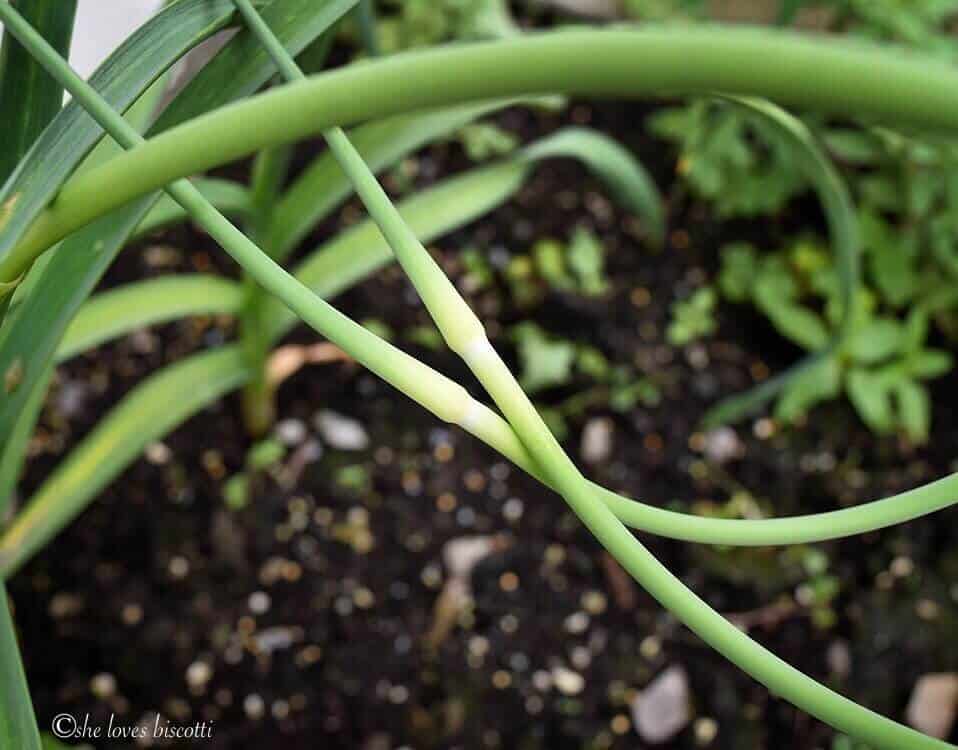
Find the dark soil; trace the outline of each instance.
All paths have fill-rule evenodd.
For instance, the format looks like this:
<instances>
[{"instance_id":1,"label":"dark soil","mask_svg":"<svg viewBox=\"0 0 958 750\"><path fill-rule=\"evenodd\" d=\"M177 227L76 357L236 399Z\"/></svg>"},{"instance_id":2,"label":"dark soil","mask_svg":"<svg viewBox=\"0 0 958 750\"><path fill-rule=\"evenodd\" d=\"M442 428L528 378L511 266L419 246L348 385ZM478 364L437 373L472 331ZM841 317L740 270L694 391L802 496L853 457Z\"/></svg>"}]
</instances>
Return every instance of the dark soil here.
<instances>
[{"instance_id":1,"label":"dark soil","mask_svg":"<svg viewBox=\"0 0 958 750\"><path fill-rule=\"evenodd\" d=\"M290 486L286 467L260 478L247 508L229 511L222 498L223 480L240 469L248 448L235 395L184 424L133 466L10 583L41 729L61 712L131 725L158 712L173 724L213 721L213 739L180 746L219 748L642 748L630 720L629 701L656 675L671 664L685 667L691 683L693 721L665 748L830 748L832 730L782 702L701 643L625 576L556 497L463 433L439 423L399 394L350 363L305 368L281 387L279 417L311 425L317 410L331 409L360 421L371 437L368 450L325 450ZM614 363L630 364L660 386L662 404L619 415L599 405L572 419L566 448L578 458L582 426L597 415L615 420L611 457L587 468L594 479L619 491L678 509L715 512L735 495L776 516L830 509L904 490L951 471L958 430L954 382L936 387L934 436L926 449L872 436L842 402L818 409L801 429L777 429L767 420L748 421L736 430L745 452L723 466L705 459L696 424L709 405L798 357L759 319L738 308L722 308L719 335L681 351L668 347L664 335L672 301L714 276L721 242L750 237L768 247L794 229L819 222L814 201L795 203L780 222L715 225L704 208L672 189L670 245L657 255L647 251L633 225L604 198L601 186L571 162L542 166L515 200L434 246L458 277L458 250L523 252L539 236L569 237L575 225L590 226L606 245L612 289L599 300L554 292L532 310L517 310L502 279L473 297L503 351L514 355L507 328L529 315L548 331L596 345ZM913 683L923 672L958 670L958 517L953 510L882 532L819 546L840 586L832 623L820 621L798 592L808 577L796 557L776 548L736 552L647 538L654 554L721 613L744 615L750 634L791 664L879 711L901 720ZM199 320L170 325L112 344L63 367L46 410L24 488L31 491L123 393L162 364L233 337L229 321ZM672 183L672 155L642 132L646 109L636 105L575 103L559 116L510 111L497 120L527 141L571 120L602 129L636 150L667 190ZM404 347L461 381L472 382L453 356L408 344L402 332L427 320L404 279L393 268L344 295L337 304L351 316L387 320ZM107 286L170 270L217 268L236 273L209 239L193 229L180 229L124 253L103 283ZM470 576L474 602L442 638L436 631L437 603L448 580L441 552L450 539L499 533L498 548ZM419 155L420 185L468 166L458 146L440 144ZM543 678L560 665L585 678L583 691L566 695ZM542 393L541 403L559 403L584 385ZM586 611L585 629L570 628L569 616ZM321 228L312 241L335 232L335 221ZM314 340L303 328L292 339Z\"/></svg>"}]
</instances>

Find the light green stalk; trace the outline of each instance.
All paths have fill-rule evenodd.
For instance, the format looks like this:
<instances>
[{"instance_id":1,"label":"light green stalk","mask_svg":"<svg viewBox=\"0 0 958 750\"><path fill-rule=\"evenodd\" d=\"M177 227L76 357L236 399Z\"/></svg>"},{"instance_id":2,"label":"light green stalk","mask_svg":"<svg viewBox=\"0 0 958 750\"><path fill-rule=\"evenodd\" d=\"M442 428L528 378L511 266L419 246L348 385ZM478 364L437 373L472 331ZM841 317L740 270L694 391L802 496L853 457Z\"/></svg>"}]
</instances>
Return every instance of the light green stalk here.
<instances>
[{"instance_id":1,"label":"light green stalk","mask_svg":"<svg viewBox=\"0 0 958 750\"><path fill-rule=\"evenodd\" d=\"M777 693L834 726L882 748L916 747L947 747L947 745L887 719L825 688L755 643L688 589L647 551L606 505L597 502L587 480L569 459L486 336L482 324L402 219L366 166L354 161L348 140L337 141L338 154L367 207L415 287L450 348L459 354L495 401L533 460L597 539L654 597L714 648ZM292 60L246 0L234 0L289 80L302 77Z\"/></svg>"},{"instance_id":2,"label":"light green stalk","mask_svg":"<svg viewBox=\"0 0 958 750\"><path fill-rule=\"evenodd\" d=\"M252 374L250 381L244 386L241 399L245 426L252 436L262 436L274 422L275 409L273 388L267 380L266 366L271 344L264 315L266 298L249 274L245 272L243 282L246 300L241 312L239 334L242 348ZM273 213L282 184L286 177L292 152L288 144L266 148L258 154L252 170L250 196L250 214L247 221L247 234L271 258L276 258L276 248L271 246L270 231Z\"/></svg>"},{"instance_id":3,"label":"light green stalk","mask_svg":"<svg viewBox=\"0 0 958 750\"><path fill-rule=\"evenodd\" d=\"M64 184L56 202L40 215L14 249L0 257L0 281L15 280L31 259L74 229L141 194L156 190L176 179L253 153L266 146L287 142L324 130L408 111L484 99L552 93L633 97L716 91L767 98L782 103L906 124L925 130L958 131L958 70L912 54L763 29L681 29L564 31L415 52L345 68L274 89L180 125Z\"/></svg>"}]
</instances>

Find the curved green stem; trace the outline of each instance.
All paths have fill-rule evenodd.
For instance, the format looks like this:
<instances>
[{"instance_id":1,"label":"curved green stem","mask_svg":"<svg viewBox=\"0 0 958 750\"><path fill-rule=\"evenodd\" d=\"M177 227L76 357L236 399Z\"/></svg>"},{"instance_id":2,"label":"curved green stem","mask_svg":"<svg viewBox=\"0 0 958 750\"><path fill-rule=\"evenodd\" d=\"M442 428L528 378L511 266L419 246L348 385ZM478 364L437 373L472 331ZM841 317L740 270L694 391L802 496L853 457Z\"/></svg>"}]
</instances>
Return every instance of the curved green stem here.
<instances>
[{"instance_id":1,"label":"curved green stem","mask_svg":"<svg viewBox=\"0 0 958 750\"><path fill-rule=\"evenodd\" d=\"M855 535L893 526L954 505L958 502L958 472L924 485L883 499L848 508L815 514L769 519L718 519L672 511L636 501L591 482L591 491L625 524L636 530L684 541L729 546L759 546L813 543ZM538 466L508 423L487 407L476 405L472 409L473 418L464 428L535 478L555 490L557 486Z\"/></svg>"},{"instance_id":2,"label":"curved green stem","mask_svg":"<svg viewBox=\"0 0 958 750\"><path fill-rule=\"evenodd\" d=\"M288 142L329 128L412 110L490 98L562 92L592 96L641 96L714 91L757 96L783 103L856 116L869 116L929 129L958 130L958 70L905 52L800 37L791 33L759 29L686 29L567 31L409 53L339 70L280 87L183 124L65 184L55 203L37 219L16 247L0 261L0 282L15 279L31 259L76 228L140 194L158 189L176 179L245 156L265 146Z\"/></svg>"}]
</instances>

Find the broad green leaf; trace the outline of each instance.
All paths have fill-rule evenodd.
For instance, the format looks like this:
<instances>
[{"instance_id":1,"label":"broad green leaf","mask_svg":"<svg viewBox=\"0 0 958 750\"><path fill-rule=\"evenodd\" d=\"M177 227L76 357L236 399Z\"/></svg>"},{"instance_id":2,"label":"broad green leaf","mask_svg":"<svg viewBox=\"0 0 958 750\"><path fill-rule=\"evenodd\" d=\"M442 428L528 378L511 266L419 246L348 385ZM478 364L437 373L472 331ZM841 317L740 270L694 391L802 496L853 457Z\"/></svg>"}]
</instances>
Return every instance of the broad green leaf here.
<instances>
[{"instance_id":1,"label":"broad green leaf","mask_svg":"<svg viewBox=\"0 0 958 750\"><path fill-rule=\"evenodd\" d=\"M514 104L517 100L496 100L420 113L402 115L356 127L348 132L348 137L373 173L377 173L399 161L404 156L486 114ZM315 225L354 192L352 185L330 152L325 152L312 162L287 190L276 206L269 245L280 259L285 258Z\"/></svg>"},{"instance_id":2,"label":"broad green leaf","mask_svg":"<svg viewBox=\"0 0 958 750\"><path fill-rule=\"evenodd\" d=\"M192 181L193 184L207 200L221 212L228 216L245 216L249 209L249 195L245 186L231 181L214 178L201 178ZM163 194L136 229L135 236L140 237L171 225L185 221L188 217L183 208L168 195Z\"/></svg>"},{"instance_id":3,"label":"broad green leaf","mask_svg":"<svg viewBox=\"0 0 958 750\"><path fill-rule=\"evenodd\" d=\"M0 540L0 578L6 578L76 516L106 486L152 442L159 439L197 411L243 383L249 375L237 346L227 346L216 351L194 355L164 369L142 382L102 419L92 432L81 441L40 487Z\"/></svg>"},{"instance_id":4,"label":"broad green leaf","mask_svg":"<svg viewBox=\"0 0 958 750\"><path fill-rule=\"evenodd\" d=\"M806 415L811 408L819 403L837 397L841 391L841 368L835 357L827 357L808 367L790 379L784 387L776 405L775 413L778 418L786 422L792 422L800 416Z\"/></svg>"},{"instance_id":5,"label":"broad green leaf","mask_svg":"<svg viewBox=\"0 0 958 750\"><path fill-rule=\"evenodd\" d=\"M161 323L192 315L221 314L238 314L244 299L244 292L240 284L211 275L191 274L164 277L131 283L93 296L82 306L66 332L56 354L57 361L63 361L104 342L144 327Z\"/></svg>"},{"instance_id":6,"label":"broad green leaf","mask_svg":"<svg viewBox=\"0 0 958 750\"><path fill-rule=\"evenodd\" d=\"M0 149L0 183L5 182L21 158L29 149L43 130L62 107L63 89L19 43L11 34L4 34L0 53L0 133L4 134ZM21 0L17 4L18 12L63 56L68 55L77 0Z\"/></svg>"},{"instance_id":7,"label":"broad green leaf","mask_svg":"<svg viewBox=\"0 0 958 750\"><path fill-rule=\"evenodd\" d=\"M128 38L94 73L89 81L114 108L123 112L138 99L151 83L187 51L230 24L235 10L231 0L181 0L166 7ZM0 216L0 259L5 258L37 215L52 199L58 190L102 135L103 131L76 101L71 101L55 118L39 138L0 192L0 206L7 206Z\"/></svg>"},{"instance_id":8,"label":"broad green leaf","mask_svg":"<svg viewBox=\"0 0 958 750\"><path fill-rule=\"evenodd\" d=\"M922 443L927 440L930 428L931 418L931 402L927 390L921 385L909 379L902 379L896 383L894 391L898 404L899 420L909 438L916 443Z\"/></svg>"},{"instance_id":9,"label":"broad green leaf","mask_svg":"<svg viewBox=\"0 0 958 750\"><path fill-rule=\"evenodd\" d=\"M883 434L890 432L894 427L895 422L891 399L891 389L887 378L878 373L873 373L863 369L854 369L848 373L846 380L846 389L848 396L859 415L868 427L876 433Z\"/></svg>"},{"instance_id":10,"label":"broad green leaf","mask_svg":"<svg viewBox=\"0 0 958 750\"><path fill-rule=\"evenodd\" d=\"M15 631L9 608L7 593L4 585L0 581L0 747L19 750L41 750L40 736L33 710L25 675L20 655Z\"/></svg>"},{"instance_id":11,"label":"broad green leaf","mask_svg":"<svg viewBox=\"0 0 958 750\"><path fill-rule=\"evenodd\" d=\"M895 354L899 349L902 342L903 332L901 324L896 320L888 318L877 318L854 330L847 340L845 350L852 360L860 364L875 364Z\"/></svg>"}]
</instances>

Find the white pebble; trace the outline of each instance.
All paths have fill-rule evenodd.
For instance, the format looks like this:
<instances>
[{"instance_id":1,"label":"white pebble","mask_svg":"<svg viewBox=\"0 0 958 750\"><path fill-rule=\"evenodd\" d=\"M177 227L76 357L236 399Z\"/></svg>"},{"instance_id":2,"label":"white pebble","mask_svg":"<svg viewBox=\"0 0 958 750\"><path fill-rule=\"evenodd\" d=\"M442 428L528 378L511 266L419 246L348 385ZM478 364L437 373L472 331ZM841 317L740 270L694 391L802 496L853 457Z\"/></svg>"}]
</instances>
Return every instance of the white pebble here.
<instances>
[{"instance_id":1,"label":"white pebble","mask_svg":"<svg viewBox=\"0 0 958 750\"><path fill-rule=\"evenodd\" d=\"M581 675L565 667L554 667L552 671L552 676L555 687L563 694L571 696L581 693L585 686L585 680Z\"/></svg>"},{"instance_id":2,"label":"white pebble","mask_svg":"<svg viewBox=\"0 0 958 750\"><path fill-rule=\"evenodd\" d=\"M322 410L315 416L314 423L322 438L329 446L335 449L347 451L358 451L365 450L369 444L369 437L364 427L357 421L353 419L329 410Z\"/></svg>"},{"instance_id":3,"label":"white pebble","mask_svg":"<svg viewBox=\"0 0 958 750\"><path fill-rule=\"evenodd\" d=\"M644 741L652 744L663 743L672 738L686 726L691 719L688 678L684 669L678 666L674 666L667 669L655 678L645 689L636 695L631 704L633 723L638 733Z\"/></svg>"},{"instance_id":4,"label":"white pebble","mask_svg":"<svg viewBox=\"0 0 958 750\"><path fill-rule=\"evenodd\" d=\"M589 463L600 463L608 459L612 451L614 425L611 419L606 417L590 419L584 427L581 440L581 453L583 460Z\"/></svg>"},{"instance_id":5,"label":"white pebble","mask_svg":"<svg viewBox=\"0 0 958 750\"><path fill-rule=\"evenodd\" d=\"M906 710L906 717L909 724L923 733L939 739L944 739L948 736L955 721L958 708L958 673L932 673L921 676L915 685Z\"/></svg>"},{"instance_id":6,"label":"white pebble","mask_svg":"<svg viewBox=\"0 0 958 750\"><path fill-rule=\"evenodd\" d=\"M251 594L248 601L248 606L251 612L255 614L263 614L269 610L271 603L269 595L262 591L258 591Z\"/></svg>"},{"instance_id":7,"label":"white pebble","mask_svg":"<svg viewBox=\"0 0 958 750\"><path fill-rule=\"evenodd\" d=\"M189 665L185 675L187 683L194 688L199 688L207 684L212 677L213 672L211 668L207 663L200 661L196 661Z\"/></svg>"}]
</instances>

